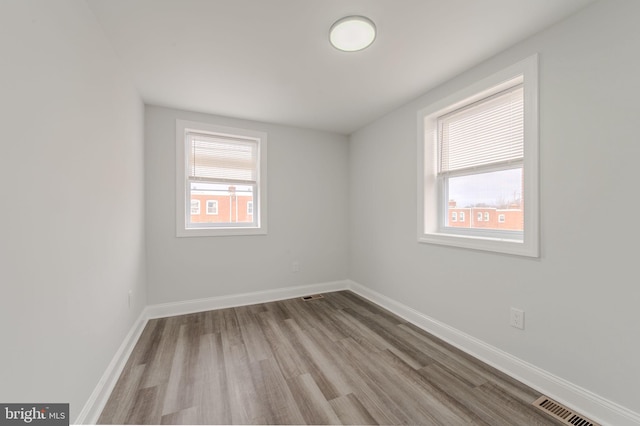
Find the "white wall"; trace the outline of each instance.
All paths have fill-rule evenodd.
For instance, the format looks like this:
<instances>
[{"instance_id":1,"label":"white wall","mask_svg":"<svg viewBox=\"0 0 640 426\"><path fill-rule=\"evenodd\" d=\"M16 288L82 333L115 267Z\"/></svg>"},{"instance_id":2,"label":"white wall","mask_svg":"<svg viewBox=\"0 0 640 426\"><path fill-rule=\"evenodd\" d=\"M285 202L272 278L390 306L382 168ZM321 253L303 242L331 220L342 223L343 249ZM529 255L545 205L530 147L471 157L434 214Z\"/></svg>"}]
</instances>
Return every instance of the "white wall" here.
<instances>
[{"instance_id":1,"label":"white wall","mask_svg":"<svg viewBox=\"0 0 640 426\"><path fill-rule=\"evenodd\" d=\"M640 321L638 317L640 287L636 270L640 232L638 184L640 177L636 163L640 157L640 110L638 106L640 66L640 2L633 0L605 0L453 79L353 134L350 143L350 279L377 291L562 378L639 413L640 401L637 385L640 381ZM535 52L540 52L541 259L532 259L423 244L416 242L416 114L417 110ZM526 310L526 331L509 327L509 309L512 305Z\"/></svg>"},{"instance_id":2,"label":"white wall","mask_svg":"<svg viewBox=\"0 0 640 426\"><path fill-rule=\"evenodd\" d=\"M71 420L75 420L145 303L143 151L143 104L121 69L96 20L82 0L7 0L0 2L0 221L0 337L0 402L70 402ZM127 293L131 289L134 295L133 307L128 308Z\"/></svg>"},{"instance_id":3,"label":"white wall","mask_svg":"<svg viewBox=\"0 0 640 426\"><path fill-rule=\"evenodd\" d=\"M634 0L603 0L585 11L461 75L355 133L348 144L344 136L149 106L144 117L142 104L84 1L78 0L8 0L0 3L0 225L0 337L0 402L70 402L74 420L148 299L150 304L225 295L350 278L550 372L640 413L639 383L640 323L636 317L640 291L634 269L640 235L636 158L640 158L637 99L640 92L640 30L636 24L640 3ZM526 56L540 51L542 256L536 260L416 243L416 110ZM252 237L175 238L175 118L268 131L269 135L269 235ZM507 326L510 305L526 310L525 332ZM149 289L145 289L145 222ZM290 272L293 260L300 261L301 272ZM127 305L127 291L133 290L133 307ZM143 117L147 123L143 150Z\"/></svg>"},{"instance_id":4,"label":"white wall","mask_svg":"<svg viewBox=\"0 0 640 426\"><path fill-rule=\"evenodd\" d=\"M145 114L146 204L146 225L149 303L153 304L237 294L346 279L347 275L348 227L347 209L348 199L348 145L346 136L176 110L147 105ZM175 220L175 127L177 118L194 121L268 132L268 236L213 237L176 237ZM292 261L299 261L300 272L291 272Z\"/></svg>"}]
</instances>

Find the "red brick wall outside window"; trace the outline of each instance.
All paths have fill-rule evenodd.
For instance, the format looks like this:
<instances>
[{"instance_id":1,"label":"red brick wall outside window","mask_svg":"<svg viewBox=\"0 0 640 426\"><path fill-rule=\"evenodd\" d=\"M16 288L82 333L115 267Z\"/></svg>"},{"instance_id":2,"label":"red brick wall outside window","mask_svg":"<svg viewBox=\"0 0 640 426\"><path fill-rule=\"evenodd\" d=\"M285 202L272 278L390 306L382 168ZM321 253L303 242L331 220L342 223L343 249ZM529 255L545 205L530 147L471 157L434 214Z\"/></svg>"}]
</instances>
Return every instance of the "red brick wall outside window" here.
<instances>
[{"instance_id":1,"label":"red brick wall outside window","mask_svg":"<svg viewBox=\"0 0 640 426\"><path fill-rule=\"evenodd\" d=\"M458 207L452 199L449 203L448 214L448 222L446 226L460 228L474 228L523 231L523 211L519 203L512 204L503 209L492 207ZM504 222L499 221L502 214L504 218ZM486 219L488 214L488 221Z\"/></svg>"},{"instance_id":2,"label":"red brick wall outside window","mask_svg":"<svg viewBox=\"0 0 640 426\"><path fill-rule=\"evenodd\" d=\"M253 197L245 195L235 195L193 194L192 192L191 199L200 201L200 214L191 214L191 223L253 223L253 215L247 213L253 209L247 207L248 203L253 202ZM207 214L207 201L217 201L217 214Z\"/></svg>"}]
</instances>

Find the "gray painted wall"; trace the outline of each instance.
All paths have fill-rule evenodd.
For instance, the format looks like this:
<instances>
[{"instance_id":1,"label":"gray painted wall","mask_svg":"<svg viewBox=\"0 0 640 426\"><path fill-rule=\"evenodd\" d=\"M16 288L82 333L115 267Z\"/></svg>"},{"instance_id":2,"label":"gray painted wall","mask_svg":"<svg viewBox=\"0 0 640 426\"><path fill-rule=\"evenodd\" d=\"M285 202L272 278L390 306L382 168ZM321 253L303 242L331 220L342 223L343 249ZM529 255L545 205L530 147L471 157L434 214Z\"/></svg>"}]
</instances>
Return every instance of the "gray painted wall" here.
<instances>
[{"instance_id":1,"label":"gray painted wall","mask_svg":"<svg viewBox=\"0 0 640 426\"><path fill-rule=\"evenodd\" d=\"M2 338L0 355L0 402L70 402L72 420L76 418L146 302L144 237L143 140L143 104L107 42L97 22L82 0L0 1L0 130L2 137L0 160L0 191L2 195L0 251L0 334ZM128 306L128 291L133 291L133 306Z\"/></svg>"},{"instance_id":2,"label":"gray painted wall","mask_svg":"<svg viewBox=\"0 0 640 426\"><path fill-rule=\"evenodd\" d=\"M145 119L146 197L146 230L148 261L148 295L150 304L162 303L252 292L346 279L348 265L348 215L348 144L346 136L151 106L147 106ZM268 234L264 236L214 237L176 237L175 220L175 154L176 148L175 125L178 118L186 120L268 132ZM299 261L300 272L291 272L292 261Z\"/></svg>"},{"instance_id":3,"label":"gray painted wall","mask_svg":"<svg viewBox=\"0 0 640 426\"><path fill-rule=\"evenodd\" d=\"M640 2L632 0L598 2L582 12L441 85L353 134L350 141L350 278L438 320L628 408L640 413L637 385L640 380L640 322L637 317L640 296L636 268L640 233L637 160L640 156L638 106L640 63L640 28L636 20L640 13ZM540 56L541 259L531 259L416 243L417 130L416 112L423 107L538 51ZM523 332L509 326L509 307L523 308L526 313L526 328Z\"/></svg>"}]
</instances>

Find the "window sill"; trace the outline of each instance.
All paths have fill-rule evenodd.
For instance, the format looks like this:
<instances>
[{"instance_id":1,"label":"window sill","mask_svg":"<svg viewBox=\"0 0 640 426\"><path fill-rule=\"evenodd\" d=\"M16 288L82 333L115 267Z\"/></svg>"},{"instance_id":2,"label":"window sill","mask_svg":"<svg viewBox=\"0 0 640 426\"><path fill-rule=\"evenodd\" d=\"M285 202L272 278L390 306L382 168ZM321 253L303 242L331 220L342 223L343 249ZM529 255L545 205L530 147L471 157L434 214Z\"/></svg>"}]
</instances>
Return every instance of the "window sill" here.
<instances>
[{"instance_id":1,"label":"window sill","mask_svg":"<svg viewBox=\"0 0 640 426\"><path fill-rule=\"evenodd\" d=\"M177 233L177 237L214 237L237 236L267 235L267 230L264 226L260 228L235 228L213 229L178 229Z\"/></svg>"},{"instance_id":2,"label":"window sill","mask_svg":"<svg viewBox=\"0 0 640 426\"><path fill-rule=\"evenodd\" d=\"M520 241L509 240L505 239L491 238L452 234L438 233L423 234L418 236L418 243L433 244L477 250L536 258L540 255L537 250L537 245Z\"/></svg>"}]
</instances>

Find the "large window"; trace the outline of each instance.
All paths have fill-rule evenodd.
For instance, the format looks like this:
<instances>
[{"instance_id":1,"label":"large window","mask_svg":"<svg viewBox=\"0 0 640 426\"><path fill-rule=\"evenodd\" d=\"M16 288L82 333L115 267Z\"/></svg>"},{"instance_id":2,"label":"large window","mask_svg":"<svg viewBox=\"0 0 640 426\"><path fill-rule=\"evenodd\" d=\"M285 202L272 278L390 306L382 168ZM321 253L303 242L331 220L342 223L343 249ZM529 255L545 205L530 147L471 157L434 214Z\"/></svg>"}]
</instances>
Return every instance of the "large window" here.
<instances>
[{"instance_id":1,"label":"large window","mask_svg":"<svg viewBox=\"0 0 640 426\"><path fill-rule=\"evenodd\" d=\"M266 151L267 137L265 133L177 120L176 124L177 142L177 236L188 236L250 235L266 233ZM200 204L207 206L205 214L201 214ZM252 214L248 214L247 207L250 203L252 207Z\"/></svg>"},{"instance_id":2,"label":"large window","mask_svg":"<svg viewBox=\"0 0 640 426\"><path fill-rule=\"evenodd\" d=\"M533 56L419 112L419 197L418 238L420 242L449 245L530 256L538 256L538 210L537 57ZM469 213L470 221L465 222L460 215L463 211Z\"/></svg>"}]
</instances>

